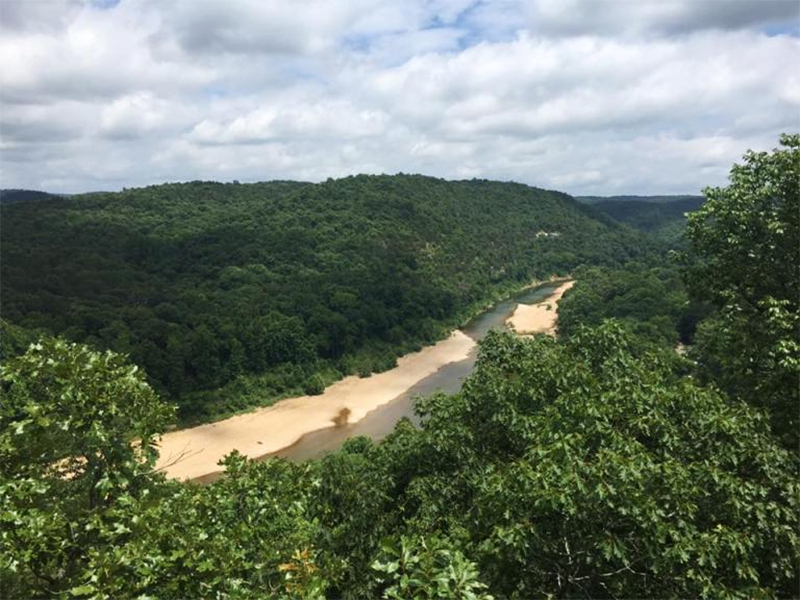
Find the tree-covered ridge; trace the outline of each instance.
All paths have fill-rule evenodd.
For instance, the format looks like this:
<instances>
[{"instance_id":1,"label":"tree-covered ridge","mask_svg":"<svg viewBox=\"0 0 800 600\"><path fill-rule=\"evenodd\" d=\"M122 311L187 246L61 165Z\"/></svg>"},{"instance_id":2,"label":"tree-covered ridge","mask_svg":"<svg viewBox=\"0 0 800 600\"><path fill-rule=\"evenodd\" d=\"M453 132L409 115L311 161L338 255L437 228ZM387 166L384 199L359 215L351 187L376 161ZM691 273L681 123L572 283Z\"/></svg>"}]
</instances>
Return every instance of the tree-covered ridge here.
<instances>
[{"instance_id":1,"label":"tree-covered ridge","mask_svg":"<svg viewBox=\"0 0 800 600\"><path fill-rule=\"evenodd\" d=\"M143 366L159 390L181 400L183 417L205 417L252 401L255 388L261 402L266 397L313 390L337 373L364 372L389 367L399 353L435 339L498 292L587 263L617 265L649 252L651 247L633 232L593 218L593 212L568 196L518 184L477 181L452 182L420 176L356 176L315 185L282 181L248 185L193 182L74 197L44 204L21 204L2 207L2 316L14 325L63 335L72 340L129 354L134 362ZM229 384L222 394L202 393Z\"/></svg>"},{"instance_id":2,"label":"tree-covered ridge","mask_svg":"<svg viewBox=\"0 0 800 600\"><path fill-rule=\"evenodd\" d=\"M46 192L34 190L18 189L0 189L0 204L10 204L24 202L51 200L57 200L62 198L62 195L53 194Z\"/></svg>"},{"instance_id":3,"label":"tree-covered ridge","mask_svg":"<svg viewBox=\"0 0 800 600\"><path fill-rule=\"evenodd\" d=\"M628 203L632 205L640 203L663 204L668 204L693 200L702 203L704 196L692 195L613 195L611 196L575 196L576 200L585 204L594 205L606 203Z\"/></svg>"},{"instance_id":4,"label":"tree-covered ridge","mask_svg":"<svg viewBox=\"0 0 800 600\"><path fill-rule=\"evenodd\" d=\"M686 224L686 214L700 208L705 200L703 196L621 196L605 198L595 197L581 198L581 202L587 202L593 208L619 222L654 235L668 242L674 243L679 241Z\"/></svg>"},{"instance_id":5,"label":"tree-covered ridge","mask_svg":"<svg viewBox=\"0 0 800 600\"><path fill-rule=\"evenodd\" d=\"M638 229L649 231L659 231L674 221L684 219L686 213L694 211L701 207L706 198L691 196L684 198L679 198L669 202L658 202L640 201L636 202L608 200L592 205L598 210L618 221L626 223Z\"/></svg>"}]
</instances>

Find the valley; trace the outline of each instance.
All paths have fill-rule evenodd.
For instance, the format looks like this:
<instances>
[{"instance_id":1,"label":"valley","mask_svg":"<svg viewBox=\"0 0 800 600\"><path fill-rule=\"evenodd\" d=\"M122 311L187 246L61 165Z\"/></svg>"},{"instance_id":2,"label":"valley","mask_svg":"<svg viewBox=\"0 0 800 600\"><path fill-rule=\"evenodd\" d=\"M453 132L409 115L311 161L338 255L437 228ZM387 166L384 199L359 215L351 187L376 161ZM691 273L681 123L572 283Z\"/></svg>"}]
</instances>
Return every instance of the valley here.
<instances>
[{"instance_id":1,"label":"valley","mask_svg":"<svg viewBox=\"0 0 800 600\"><path fill-rule=\"evenodd\" d=\"M685 217L679 200L660 200L655 211L642 198L595 203L617 212L619 219L557 192L485 180L448 181L418 176L361 176L318 183L225 184L196 182L52 199L39 196L2 204L2 404L0 410L1 570L13 598L27 595L204 597L209 590L232 597L375 597L418 580L418 590L446 589L445 598L553 596L714 597L749 589L753 595L785 597L798 583L797 441L798 307L797 136L785 136L786 150L746 155L727 188L707 188L703 204ZM775 180L754 192L750 182L766 175Z\"/></svg>"},{"instance_id":2,"label":"valley","mask_svg":"<svg viewBox=\"0 0 800 600\"><path fill-rule=\"evenodd\" d=\"M44 332L129 355L159 392L177 405L181 426L217 420L288 397L318 393L340 378L392 369L398 357L443 339L480 309L530 282L568 273L583 263L612 267L665 252L644 234L608 221L567 195L516 184L479 180L451 182L419 175L349 177L318 184L291 182L240 184L193 182L0 206L5 234L0 238L3 318L19 332L8 340L33 338ZM539 231L561 232L556 238L533 235Z\"/></svg>"},{"instance_id":3,"label":"valley","mask_svg":"<svg viewBox=\"0 0 800 600\"><path fill-rule=\"evenodd\" d=\"M799 0L358 0L0 0L0 600L626 600L797 600L800 596L800 51Z\"/></svg>"},{"instance_id":4,"label":"valley","mask_svg":"<svg viewBox=\"0 0 800 600\"><path fill-rule=\"evenodd\" d=\"M400 357L396 368L365 378L350 376L329 386L322 394L281 400L273 406L205 425L166 433L159 442L160 457L155 469L171 477L206 481L220 474L218 463L226 455L235 450L252 459L270 455L305 460L336 450L350 437L366 435L377 442L392 431L401 417L416 420L412 402L424 389L426 394L437 392L456 393L475 362L477 343L492 329L498 328L503 321L514 322L507 315L509 301L504 301L478 315L461 330L456 330L447 338L417 352ZM523 307L537 308L531 302L551 303L554 309L536 320L539 328L535 333L551 333L555 323L556 303L573 282L540 284L514 295L515 314Z\"/></svg>"}]
</instances>

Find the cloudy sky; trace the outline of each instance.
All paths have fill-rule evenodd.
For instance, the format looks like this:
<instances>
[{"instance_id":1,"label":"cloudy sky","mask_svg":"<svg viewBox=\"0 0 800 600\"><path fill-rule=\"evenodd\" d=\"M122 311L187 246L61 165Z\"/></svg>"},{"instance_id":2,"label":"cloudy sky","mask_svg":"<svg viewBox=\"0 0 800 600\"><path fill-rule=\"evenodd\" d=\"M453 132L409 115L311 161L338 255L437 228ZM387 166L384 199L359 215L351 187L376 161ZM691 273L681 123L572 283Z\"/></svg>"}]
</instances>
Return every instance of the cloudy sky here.
<instances>
[{"instance_id":1,"label":"cloudy sky","mask_svg":"<svg viewBox=\"0 0 800 600\"><path fill-rule=\"evenodd\" d=\"M800 3L796 0L344 0L93 0L0 0L0 186L67 192L116 189L168 181L297 179L315 181L358 173L422 173L451 179L482 178L518 181L577 194L698 193L703 186L724 184L730 167L748 149L767 150L776 146L780 132L800 132Z\"/></svg>"}]
</instances>

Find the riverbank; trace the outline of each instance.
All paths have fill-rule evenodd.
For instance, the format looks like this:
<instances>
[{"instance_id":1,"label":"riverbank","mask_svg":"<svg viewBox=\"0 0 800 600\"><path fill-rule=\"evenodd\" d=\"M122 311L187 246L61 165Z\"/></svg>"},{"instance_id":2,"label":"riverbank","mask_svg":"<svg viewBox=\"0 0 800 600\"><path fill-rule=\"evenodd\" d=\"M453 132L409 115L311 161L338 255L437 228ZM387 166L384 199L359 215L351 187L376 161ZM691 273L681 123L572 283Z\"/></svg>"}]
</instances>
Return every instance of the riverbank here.
<instances>
[{"instance_id":1,"label":"riverbank","mask_svg":"<svg viewBox=\"0 0 800 600\"><path fill-rule=\"evenodd\" d=\"M534 305L519 304L512 315L507 319L506 323L514 328L519 335L531 335L545 333L554 336L556 331L557 317L557 304L565 292L571 288L575 282L571 280L565 282L555 289L554 293L543 301Z\"/></svg>"},{"instance_id":2,"label":"riverbank","mask_svg":"<svg viewBox=\"0 0 800 600\"><path fill-rule=\"evenodd\" d=\"M262 457L293 447L299 440L316 437L340 437L350 430L358 429L367 414L378 415L388 405L404 398L411 407L412 402L405 397L421 383L425 388L432 379L447 378L446 371L455 369L463 371L463 365L474 359L477 342L490 328L502 326L507 321L513 305L503 308L511 300L505 300L495 305L493 311L471 321L464 329L453 332L448 338L414 353L399 358L395 368L366 378L349 376L331 385L321 395L296 397L282 400L273 405L215 422L166 433L159 442L160 457L155 468L171 478L210 481L221 471L218 461L234 450L252 458ZM552 290L537 306L555 302L569 288L566 283ZM518 294L546 283L537 282L522 289ZM467 375L468 371L460 374L459 380ZM373 432L353 434L365 434L374 437Z\"/></svg>"},{"instance_id":3,"label":"riverbank","mask_svg":"<svg viewBox=\"0 0 800 600\"><path fill-rule=\"evenodd\" d=\"M495 295L494 298L480 305L469 315L461 321L457 328L462 329L466 326L475 318L479 316L498 304L507 300L513 298L526 291L531 290L553 284L571 281L563 276L553 275L546 279L540 280L536 279L522 287L509 288Z\"/></svg>"},{"instance_id":4,"label":"riverbank","mask_svg":"<svg viewBox=\"0 0 800 600\"><path fill-rule=\"evenodd\" d=\"M455 331L448 338L414 353L401 357L394 369L365 378L349 376L328 387L321 395L305 396L283 400L271 406L216 422L165 434L159 443L160 457L155 469L165 472L168 477L183 479L197 479L219 471L218 461L235 449L250 457L263 456L291 445L304 435L318 430L361 420L369 412L391 401L418 382L447 364L464 360L476 346L476 342L460 331Z\"/></svg>"}]
</instances>

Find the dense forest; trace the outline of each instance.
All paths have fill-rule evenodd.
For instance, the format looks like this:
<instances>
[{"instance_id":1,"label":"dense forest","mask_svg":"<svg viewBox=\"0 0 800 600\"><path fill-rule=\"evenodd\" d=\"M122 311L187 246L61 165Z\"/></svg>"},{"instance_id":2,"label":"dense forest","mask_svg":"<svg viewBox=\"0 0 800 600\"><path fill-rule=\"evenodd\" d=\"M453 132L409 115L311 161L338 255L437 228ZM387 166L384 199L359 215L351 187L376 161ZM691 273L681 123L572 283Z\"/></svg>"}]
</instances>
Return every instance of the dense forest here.
<instances>
[{"instance_id":1,"label":"dense forest","mask_svg":"<svg viewBox=\"0 0 800 600\"><path fill-rule=\"evenodd\" d=\"M48 200L57 200L62 196L40 191L16 189L0 189L0 204L11 204L15 203Z\"/></svg>"},{"instance_id":2,"label":"dense forest","mask_svg":"<svg viewBox=\"0 0 800 600\"><path fill-rule=\"evenodd\" d=\"M620 206L627 205L632 207L636 207L641 204L662 205L666 206L677 203L693 202L696 209L702 204L704 197L700 195L650 195L646 196L640 195L615 195L613 196L575 196L576 200L583 203L595 206L599 205Z\"/></svg>"},{"instance_id":3,"label":"dense forest","mask_svg":"<svg viewBox=\"0 0 800 600\"><path fill-rule=\"evenodd\" d=\"M700 208L705 200L703 196L611 196L609 197L585 197L577 198L582 202L589 204L597 211L610 217L617 222L624 223L639 230L647 232L655 237L672 244L679 242L686 224L686 214Z\"/></svg>"},{"instance_id":4,"label":"dense forest","mask_svg":"<svg viewBox=\"0 0 800 600\"><path fill-rule=\"evenodd\" d=\"M404 419L380 445L358 437L324 459L297 464L276 458L257 463L235 453L225 458L226 475L208 486L166 480L153 470L158 435L173 421L173 407L161 399L138 367L119 354L45 335L21 354L4 358L0 415L0 573L4 597L145 598L556 598L795 598L800 587L800 507L798 426L800 365L800 135L782 136L782 147L770 153L749 153L732 169L729 186L703 190L708 201L688 218L685 241L673 255L626 249L634 230L611 227L588 217L580 224L594 227L595 239L573 249L575 264L559 265L582 276L563 299L564 318L558 340L493 332L481 343L477 366L458 394L437 394L417 401L422 429ZM447 271L443 244L408 271L439 265L442 281L456 280L481 299L481 281L466 262ZM287 201L351 182L371 186L396 178L357 178L275 193ZM28 322L19 308L11 329L19 341L58 321L44 315ZM628 264L577 264L600 245L637 260ZM126 219L123 204L104 212L104 219ZM89 218L73 206L59 220L66 231L75 214ZM678 338L692 343L684 357L672 349ZM499 186L482 181L440 186ZM494 246L489 255L500 257L510 246ZM576 205L551 196L566 211ZM464 235L464 250L480 246ZM191 229L189 215L178 226ZM146 260L130 267L139 274Z\"/></svg>"},{"instance_id":5,"label":"dense forest","mask_svg":"<svg viewBox=\"0 0 800 600\"><path fill-rule=\"evenodd\" d=\"M26 332L54 334L98 348L123 353L144 368L156 390L179 403L183 422L205 419L290 394L320 391L324 384L349 372L364 374L392 367L396 356L436 340L495 297L537 279L569 272L582 264L615 266L657 252L657 244L607 219L597 219L593 211L568 196L518 184L483 181L448 182L423 176L356 176L315 185L293 182L248 184L197 182L2 206L2 307L9 339L1 346L7 355L27 346Z\"/></svg>"},{"instance_id":6,"label":"dense forest","mask_svg":"<svg viewBox=\"0 0 800 600\"><path fill-rule=\"evenodd\" d=\"M587 325L598 325L607 319L613 318L638 337L658 345L673 348L680 344L692 344L698 320L710 311L709 307L700 302L690 300L677 266L668 262L654 266L643 263L632 262L622 268L584 267L575 270L576 286L559 304L559 334L565 338Z\"/></svg>"}]
</instances>

